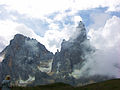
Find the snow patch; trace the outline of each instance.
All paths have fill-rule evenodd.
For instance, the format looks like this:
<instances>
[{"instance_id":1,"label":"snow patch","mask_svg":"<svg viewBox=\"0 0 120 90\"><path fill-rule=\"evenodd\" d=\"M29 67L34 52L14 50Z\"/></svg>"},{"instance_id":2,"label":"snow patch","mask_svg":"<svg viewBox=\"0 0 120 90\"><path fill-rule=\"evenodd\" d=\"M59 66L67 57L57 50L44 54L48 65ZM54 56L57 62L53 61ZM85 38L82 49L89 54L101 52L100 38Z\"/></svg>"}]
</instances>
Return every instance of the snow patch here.
<instances>
[{"instance_id":1,"label":"snow patch","mask_svg":"<svg viewBox=\"0 0 120 90\"><path fill-rule=\"evenodd\" d=\"M0 56L0 62L2 62L4 58L5 54L4 54Z\"/></svg>"},{"instance_id":2,"label":"snow patch","mask_svg":"<svg viewBox=\"0 0 120 90\"><path fill-rule=\"evenodd\" d=\"M27 84L33 82L35 79L36 78L29 75L29 78L26 80L22 80L20 77L19 84Z\"/></svg>"},{"instance_id":3,"label":"snow patch","mask_svg":"<svg viewBox=\"0 0 120 90\"><path fill-rule=\"evenodd\" d=\"M48 61L44 61L40 62L40 66L39 64L38 69L42 72L50 73L51 72L53 59L52 59Z\"/></svg>"},{"instance_id":4,"label":"snow patch","mask_svg":"<svg viewBox=\"0 0 120 90\"><path fill-rule=\"evenodd\" d=\"M72 75L74 78L78 79L80 76L80 70L76 69L72 72L71 76Z\"/></svg>"}]
</instances>

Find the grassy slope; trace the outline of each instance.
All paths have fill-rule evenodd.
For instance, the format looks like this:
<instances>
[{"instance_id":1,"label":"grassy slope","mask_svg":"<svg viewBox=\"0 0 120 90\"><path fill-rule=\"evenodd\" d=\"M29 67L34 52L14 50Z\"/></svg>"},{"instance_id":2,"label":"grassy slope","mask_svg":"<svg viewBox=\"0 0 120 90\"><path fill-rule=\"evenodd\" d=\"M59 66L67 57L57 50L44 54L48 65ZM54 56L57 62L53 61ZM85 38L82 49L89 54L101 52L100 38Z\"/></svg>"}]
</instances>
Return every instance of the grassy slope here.
<instances>
[{"instance_id":1,"label":"grassy slope","mask_svg":"<svg viewBox=\"0 0 120 90\"><path fill-rule=\"evenodd\" d=\"M88 85L82 87L78 87L75 89L80 90L120 90L120 79L113 79L115 80L110 80L98 83L96 83Z\"/></svg>"},{"instance_id":2,"label":"grassy slope","mask_svg":"<svg viewBox=\"0 0 120 90\"><path fill-rule=\"evenodd\" d=\"M11 90L65 90L69 89L70 90L74 90L74 87L71 86L67 84L61 83L54 83L56 84L43 85L38 86L34 87L15 87Z\"/></svg>"},{"instance_id":3,"label":"grassy slope","mask_svg":"<svg viewBox=\"0 0 120 90\"><path fill-rule=\"evenodd\" d=\"M120 90L120 79L113 79L115 80L110 80L98 83L91 84L84 86L80 87L76 87L76 88L69 85L68 84L58 83L48 85L44 85L35 87L24 87L26 88L20 87L15 87L11 90Z\"/></svg>"}]
</instances>

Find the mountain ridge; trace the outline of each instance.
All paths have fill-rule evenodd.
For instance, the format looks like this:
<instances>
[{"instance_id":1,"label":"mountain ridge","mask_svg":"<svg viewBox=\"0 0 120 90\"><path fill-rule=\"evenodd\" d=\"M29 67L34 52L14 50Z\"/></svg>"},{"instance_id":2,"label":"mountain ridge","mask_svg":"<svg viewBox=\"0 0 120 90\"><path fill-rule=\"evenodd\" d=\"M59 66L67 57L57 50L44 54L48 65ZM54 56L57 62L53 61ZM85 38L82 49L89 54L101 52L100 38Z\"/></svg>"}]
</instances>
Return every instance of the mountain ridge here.
<instances>
[{"instance_id":1,"label":"mountain ridge","mask_svg":"<svg viewBox=\"0 0 120 90\"><path fill-rule=\"evenodd\" d=\"M78 27L76 29L78 33L76 34L75 38L73 38L71 37L68 41L64 40L63 41L61 44L61 50L56 52L55 55L51 52L47 50L45 46L37 41L37 40L24 36L20 34L16 34L14 38L14 39L11 40L9 45L0 53L1 57L3 57L3 61L1 62L0 69L0 76L1 74L0 83L4 78L8 73L12 78L12 84L15 85L40 85L58 82L62 82L67 83L73 85L77 85L80 83L86 83L90 81L90 80L94 80L95 82L104 80L109 79L108 77L99 75L87 77L80 77L79 73L76 73L77 69L79 72L86 60L85 55L94 52L94 49L90 46L89 41L87 38L85 26L80 20ZM85 72L84 76L87 76L87 70L86 73Z\"/></svg>"}]
</instances>

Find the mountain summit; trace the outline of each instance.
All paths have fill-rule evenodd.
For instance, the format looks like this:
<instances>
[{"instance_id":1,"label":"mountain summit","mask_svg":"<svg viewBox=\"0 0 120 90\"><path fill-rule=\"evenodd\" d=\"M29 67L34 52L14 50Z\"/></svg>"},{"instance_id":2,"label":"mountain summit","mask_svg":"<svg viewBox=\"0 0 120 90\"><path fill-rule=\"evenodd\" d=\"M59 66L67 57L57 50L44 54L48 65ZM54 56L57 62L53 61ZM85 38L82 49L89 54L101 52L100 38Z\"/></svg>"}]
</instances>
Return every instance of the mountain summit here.
<instances>
[{"instance_id":1,"label":"mountain summit","mask_svg":"<svg viewBox=\"0 0 120 90\"><path fill-rule=\"evenodd\" d=\"M75 35L74 39L71 37L68 41L64 40L63 41L61 44L61 50L56 52L55 55L51 52L46 49L44 45L40 43L36 40L22 35L20 34L15 35L14 37L15 38L10 41L10 45L8 45L0 54L0 58L1 56L3 60L2 61L0 64L0 83L4 78L5 76L9 74L11 76L12 84L15 85L36 85L52 83L57 82L61 82L68 83L72 85L77 85L80 83L85 83L89 82L89 80L99 81L103 79L102 78L93 77L89 77L85 78L84 76L80 77L80 73L79 73L86 60L85 55L93 52L93 50L91 47L87 38L85 26L80 20L78 27L76 29L77 33ZM85 75L87 76L86 72Z\"/></svg>"},{"instance_id":2,"label":"mountain summit","mask_svg":"<svg viewBox=\"0 0 120 90\"><path fill-rule=\"evenodd\" d=\"M80 70L82 66L84 61L85 61L85 57L84 59L85 54L86 54L92 50L90 46L87 44L85 43L90 41L87 40L86 30L84 25L80 20L80 22L77 28L76 27L77 31L76 38L72 39L72 36L68 41L64 40L63 41L61 45L61 51L56 53L53 60L52 71L57 79L59 75L60 80L61 78L62 80L63 81L67 83L70 81L74 81L76 77L77 79L79 75L79 74L77 75L73 72L76 70ZM71 82L72 85L75 82Z\"/></svg>"},{"instance_id":3,"label":"mountain summit","mask_svg":"<svg viewBox=\"0 0 120 90\"><path fill-rule=\"evenodd\" d=\"M47 77L49 76L44 72L48 72L47 73L51 71L51 66L52 62L53 54L46 49L45 46L38 42L34 39L30 39L29 37L24 36L20 34L16 34L18 35L15 35L14 39L10 41L10 45L5 48L2 52L1 54L4 53L4 58L1 64L2 64L2 72L1 70L2 75L0 79L1 80L3 80L4 77L9 74L11 77L14 84L18 83L20 84L32 82L37 78L42 77L39 75L46 76L45 78L43 76L42 79L48 78ZM41 84L45 82L48 82L46 81L42 81Z\"/></svg>"}]
</instances>

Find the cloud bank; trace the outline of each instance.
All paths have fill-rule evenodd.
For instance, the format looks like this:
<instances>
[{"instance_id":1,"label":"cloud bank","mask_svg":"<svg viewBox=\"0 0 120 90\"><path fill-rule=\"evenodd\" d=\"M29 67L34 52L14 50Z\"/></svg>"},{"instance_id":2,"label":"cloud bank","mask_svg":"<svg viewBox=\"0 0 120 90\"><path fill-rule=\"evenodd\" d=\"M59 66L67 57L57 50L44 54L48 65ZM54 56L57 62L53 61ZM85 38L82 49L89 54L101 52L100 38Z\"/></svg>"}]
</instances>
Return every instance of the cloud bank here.
<instances>
[{"instance_id":1,"label":"cloud bank","mask_svg":"<svg viewBox=\"0 0 120 90\"><path fill-rule=\"evenodd\" d=\"M31 37L36 39L47 47L47 49L53 52L56 52L56 49L60 49L60 45L62 41L62 39L66 39L66 40L72 35L70 34L76 31L73 29L77 24L78 21L83 19L77 14L79 11L80 10L87 10L95 8L103 7L107 7L107 11L105 12L116 11L120 11L120 0L98 0L100 1L93 0L89 1L89 0L50 0L10 0L12 1L6 0L1 0L0 4L2 7L2 9L0 9L1 12L4 13L4 19L6 20L1 20L0 18L1 26L3 27L0 27L1 31L0 30L1 41L0 45L1 49L0 50L1 50L7 45L8 45L9 40L12 39L13 35L17 34L15 33L20 33ZM19 22L19 18L21 14L22 18L23 19L23 17L33 20L31 19L39 19L43 21L43 22L47 22L48 25L48 30L46 30L44 35L42 37L36 34L34 29L28 26L26 26L25 22ZM104 16L103 21L107 15L105 14L100 14L102 15L100 16ZM96 27L96 29L101 26L101 23L97 23L98 27ZM54 18L50 18L49 15L50 15L53 14ZM39 29L41 29L42 28L37 25L39 25L33 24L37 27L39 27ZM39 30L38 30L36 31L41 31L41 34L43 30ZM94 15L91 15L91 17L94 17ZM27 21L25 18L23 21ZM5 32L2 34L3 30ZM55 15L54 17L54 13L56 13ZM8 36L8 32L10 32L9 34ZM97 18L98 20L99 17L97 17ZM5 12L6 10L7 12L7 13ZM97 19L96 18L92 18L95 19ZM4 7L4 12L3 10ZM9 14L11 15L6 15ZM108 19L107 17L106 20ZM71 21L70 23L68 22ZM2 16L1 18L3 18ZM3 25L2 23L3 21ZM30 24L29 22L28 24ZM47 25L46 26L43 27L46 27ZM92 25L91 27L93 27Z\"/></svg>"},{"instance_id":2,"label":"cloud bank","mask_svg":"<svg viewBox=\"0 0 120 90\"><path fill-rule=\"evenodd\" d=\"M78 11L79 10L85 10L93 8L104 7L108 7L108 10L106 11L120 11L120 0L98 0L100 1L94 0L49 0L51 1L47 0L10 0L12 1L6 0L1 0L0 4L2 5L6 5L7 6L6 9L12 11L14 10L20 13L21 14L26 14L26 15L31 17L40 18L51 13L58 12L62 12L69 9L71 10L71 13L74 13Z\"/></svg>"},{"instance_id":3,"label":"cloud bank","mask_svg":"<svg viewBox=\"0 0 120 90\"><path fill-rule=\"evenodd\" d=\"M75 32L74 27L74 25L68 25L64 26L64 28L63 29L59 31L55 29L56 30L49 30L45 33L44 37L42 37L38 35L30 28L23 24L18 23L10 20L0 20L0 38L1 36L0 41L1 41L0 46L0 51L2 51L9 43L12 38L13 40L14 35L20 33L18 34L22 34L28 37L33 38L37 40L41 43L45 45L48 50L54 53L58 50L56 49L60 49L61 43L63 39L64 39L68 40L71 35L72 35L71 33Z\"/></svg>"},{"instance_id":4,"label":"cloud bank","mask_svg":"<svg viewBox=\"0 0 120 90\"><path fill-rule=\"evenodd\" d=\"M22 34L29 37L34 38L39 38L37 37L41 38L39 36L34 33L32 29L29 28L23 24L20 24L9 20L5 20L4 22L4 20L0 20L0 38L1 36L0 41L1 41L0 44L1 44L0 47L0 51L2 51L9 43L12 38L13 40L14 35L20 33L18 34Z\"/></svg>"},{"instance_id":5,"label":"cloud bank","mask_svg":"<svg viewBox=\"0 0 120 90\"><path fill-rule=\"evenodd\" d=\"M120 78L120 24L119 26L120 22L120 18L115 16L111 17L113 18L108 19L103 27L101 27L97 30L90 29L89 33L87 34L90 35L91 39L90 40L91 45L95 47L96 48L96 52L95 53L90 55L86 54L86 57L84 57L88 60L83 64L85 64L80 70L74 71L73 75L74 74L78 74L79 77L85 74L85 76L96 75L96 74L99 75L104 75Z\"/></svg>"}]
</instances>

